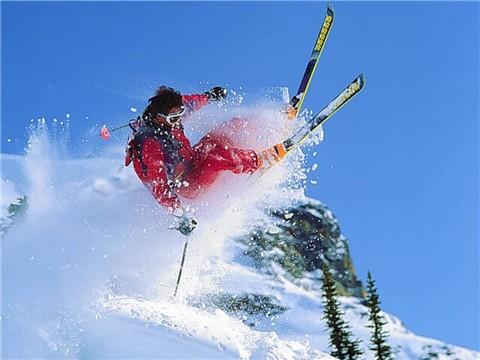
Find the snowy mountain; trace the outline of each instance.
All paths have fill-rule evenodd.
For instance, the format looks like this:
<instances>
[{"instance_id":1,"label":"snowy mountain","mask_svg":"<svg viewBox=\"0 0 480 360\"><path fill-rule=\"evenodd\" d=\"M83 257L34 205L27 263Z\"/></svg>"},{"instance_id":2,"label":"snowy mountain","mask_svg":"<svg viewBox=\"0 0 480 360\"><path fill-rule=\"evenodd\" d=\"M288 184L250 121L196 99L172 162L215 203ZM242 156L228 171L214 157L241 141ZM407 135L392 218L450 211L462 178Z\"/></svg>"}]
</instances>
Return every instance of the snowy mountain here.
<instances>
[{"instance_id":1,"label":"snowy mountain","mask_svg":"<svg viewBox=\"0 0 480 360\"><path fill-rule=\"evenodd\" d=\"M303 155L299 150L265 177L255 178L225 174L216 186L219 192L209 192L191 204L200 225L190 239L185 266L177 298L172 297L185 237L168 228L173 222L137 180L131 168L122 168L123 142L113 143L90 157L67 159L61 147L43 121L30 137L27 156L2 155L2 218L6 219L9 205L19 196L27 195L24 215L11 216L2 239L2 358L68 358L249 359L328 359L328 334L325 327L318 269L322 261L328 261L333 268L336 281L342 294L341 303L355 336L361 339L368 359L373 359L368 349L367 309L362 303L363 287L355 272L347 240L333 214L325 205L304 196L302 182L305 176L302 167ZM391 344L399 359L479 359L479 353L413 334L394 316L385 314ZM278 113L265 108L264 116L276 131L261 139L246 130L238 142L244 145L259 147L282 136L285 130L278 120ZM192 123L190 132L201 133L202 117L209 114L201 114Z\"/></svg>"}]
</instances>

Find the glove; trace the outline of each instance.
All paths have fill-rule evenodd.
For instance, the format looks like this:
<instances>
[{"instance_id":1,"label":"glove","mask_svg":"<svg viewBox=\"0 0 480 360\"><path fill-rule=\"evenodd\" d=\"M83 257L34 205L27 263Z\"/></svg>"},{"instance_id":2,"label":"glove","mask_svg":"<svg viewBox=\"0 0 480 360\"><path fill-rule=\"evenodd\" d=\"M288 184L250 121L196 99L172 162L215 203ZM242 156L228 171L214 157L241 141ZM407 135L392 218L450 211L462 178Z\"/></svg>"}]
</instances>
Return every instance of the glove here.
<instances>
[{"instance_id":1,"label":"glove","mask_svg":"<svg viewBox=\"0 0 480 360\"><path fill-rule=\"evenodd\" d=\"M191 216L187 214L183 214L179 219L177 230L184 235L187 236L196 228L198 223L196 219Z\"/></svg>"},{"instance_id":2,"label":"glove","mask_svg":"<svg viewBox=\"0 0 480 360\"><path fill-rule=\"evenodd\" d=\"M214 87L210 90L204 93L208 98L211 101L219 101L223 99L227 96L227 89L220 87L216 86L218 87Z\"/></svg>"}]
</instances>

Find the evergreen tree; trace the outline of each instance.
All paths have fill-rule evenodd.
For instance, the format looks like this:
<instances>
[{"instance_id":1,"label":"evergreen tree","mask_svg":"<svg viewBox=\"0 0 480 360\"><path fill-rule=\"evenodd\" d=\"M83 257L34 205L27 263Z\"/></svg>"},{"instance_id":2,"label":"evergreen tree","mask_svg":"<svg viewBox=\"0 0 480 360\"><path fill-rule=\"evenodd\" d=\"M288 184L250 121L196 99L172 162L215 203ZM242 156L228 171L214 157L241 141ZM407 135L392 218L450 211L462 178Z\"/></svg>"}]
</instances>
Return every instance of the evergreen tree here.
<instances>
[{"instance_id":1,"label":"evergreen tree","mask_svg":"<svg viewBox=\"0 0 480 360\"><path fill-rule=\"evenodd\" d=\"M341 311L340 304L337 298L337 293L335 281L327 264L325 262L322 269L324 274L322 287L324 308L324 319L326 320L328 329L330 333L330 339L329 344L332 350L331 355L341 360L354 360L359 359L362 354L359 344L361 342L357 340L351 341L352 334L343 318L343 312Z\"/></svg>"},{"instance_id":2,"label":"evergreen tree","mask_svg":"<svg viewBox=\"0 0 480 360\"><path fill-rule=\"evenodd\" d=\"M16 199L18 203L12 203L8 206L7 210L8 214L5 218L0 219L0 235L2 236L6 234L9 228L15 225L18 220L23 217L26 212L28 205L27 200L27 196L23 196Z\"/></svg>"},{"instance_id":3,"label":"evergreen tree","mask_svg":"<svg viewBox=\"0 0 480 360\"><path fill-rule=\"evenodd\" d=\"M368 272L367 293L366 303L369 309L369 318L370 324L367 326L372 329L372 333L370 341L371 343L370 349L375 353L375 360L392 360L393 358L391 347L387 343L388 333L382 328L386 323L381 313L379 297L374 281L370 272Z\"/></svg>"},{"instance_id":4,"label":"evergreen tree","mask_svg":"<svg viewBox=\"0 0 480 360\"><path fill-rule=\"evenodd\" d=\"M360 359L360 357L363 353L360 346L361 342L361 341L357 339L355 340L350 340L348 345L347 354L348 355L347 359L349 360L353 360ZM350 331L348 334L349 339L354 336L353 335Z\"/></svg>"}]
</instances>

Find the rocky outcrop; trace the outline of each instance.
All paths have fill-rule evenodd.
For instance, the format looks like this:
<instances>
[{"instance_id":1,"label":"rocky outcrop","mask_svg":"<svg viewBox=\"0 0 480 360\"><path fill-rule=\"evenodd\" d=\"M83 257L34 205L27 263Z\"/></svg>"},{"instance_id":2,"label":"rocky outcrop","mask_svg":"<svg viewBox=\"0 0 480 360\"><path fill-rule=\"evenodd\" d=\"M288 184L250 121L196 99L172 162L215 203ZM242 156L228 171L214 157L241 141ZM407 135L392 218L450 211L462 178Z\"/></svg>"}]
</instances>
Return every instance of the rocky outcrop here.
<instances>
[{"instance_id":1,"label":"rocky outcrop","mask_svg":"<svg viewBox=\"0 0 480 360\"><path fill-rule=\"evenodd\" d=\"M239 239L246 246L245 253L253 259L256 266L268 272L275 272L275 264L278 265L292 277L297 280L308 279L321 280L321 269L324 262L328 263L336 280L339 293L346 296L364 297L364 289L361 282L357 277L349 249L347 239L342 233L337 220L331 211L323 204L313 199L309 199L293 207L269 211L268 221L255 227L251 232Z\"/></svg>"}]
</instances>

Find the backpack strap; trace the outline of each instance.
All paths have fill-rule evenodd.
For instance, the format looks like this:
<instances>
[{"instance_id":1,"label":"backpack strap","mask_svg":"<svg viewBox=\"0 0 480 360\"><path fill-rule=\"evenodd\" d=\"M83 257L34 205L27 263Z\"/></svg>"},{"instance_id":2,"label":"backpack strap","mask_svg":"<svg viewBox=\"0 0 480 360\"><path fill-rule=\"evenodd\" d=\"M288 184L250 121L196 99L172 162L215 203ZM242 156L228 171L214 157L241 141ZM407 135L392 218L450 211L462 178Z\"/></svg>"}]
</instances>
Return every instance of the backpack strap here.
<instances>
[{"instance_id":1,"label":"backpack strap","mask_svg":"<svg viewBox=\"0 0 480 360\"><path fill-rule=\"evenodd\" d=\"M129 125L132 129L132 134L128 142L126 153L125 166L129 166L133 159L137 158L140 162L142 166L142 171L145 175L149 169L143 161L142 155L144 144L147 139L154 139L161 146L164 156L164 162L168 180L173 180L176 165L182 161L179 151L182 145L182 144L167 131L162 129L158 130L151 127L145 124L140 117L131 121Z\"/></svg>"}]
</instances>

